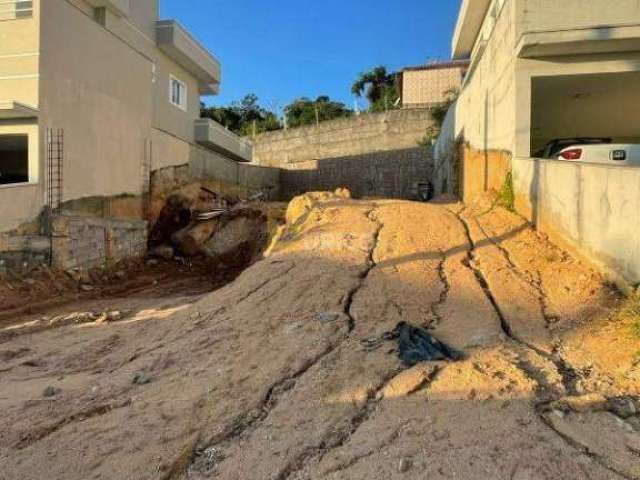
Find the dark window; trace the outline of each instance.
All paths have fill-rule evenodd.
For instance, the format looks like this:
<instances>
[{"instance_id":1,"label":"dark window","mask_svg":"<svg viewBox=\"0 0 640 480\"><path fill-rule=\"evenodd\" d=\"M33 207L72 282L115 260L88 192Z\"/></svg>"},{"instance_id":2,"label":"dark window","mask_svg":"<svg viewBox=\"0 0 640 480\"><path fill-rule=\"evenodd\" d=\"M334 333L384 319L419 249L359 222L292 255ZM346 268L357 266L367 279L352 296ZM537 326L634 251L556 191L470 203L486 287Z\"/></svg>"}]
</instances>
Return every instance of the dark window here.
<instances>
[{"instance_id":1,"label":"dark window","mask_svg":"<svg viewBox=\"0 0 640 480\"><path fill-rule=\"evenodd\" d=\"M0 135L0 185L20 183L25 183L29 181L28 142L28 135Z\"/></svg>"},{"instance_id":2,"label":"dark window","mask_svg":"<svg viewBox=\"0 0 640 480\"><path fill-rule=\"evenodd\" d=\"M33 1L16 1L15 6L15 19L26 18L31 18L33 14Z\"/></svg>"}]
</instances>

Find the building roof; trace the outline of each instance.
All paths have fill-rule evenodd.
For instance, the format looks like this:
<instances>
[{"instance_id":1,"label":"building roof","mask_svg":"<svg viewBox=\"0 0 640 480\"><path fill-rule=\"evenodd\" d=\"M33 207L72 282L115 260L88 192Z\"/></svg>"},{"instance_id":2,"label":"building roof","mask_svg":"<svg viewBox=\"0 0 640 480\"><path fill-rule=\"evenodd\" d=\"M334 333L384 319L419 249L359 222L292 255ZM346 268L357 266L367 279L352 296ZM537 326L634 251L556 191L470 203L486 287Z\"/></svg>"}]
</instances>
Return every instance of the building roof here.
<instances>
[{"instance_id":1,"label":"building roof","mask_svg":"<svg viewBox=\"0 0 640 480\"><path fill-rule=\"evenodd\" d=\"M457 59L469 58L477 38L487 12L492 0L463 0L461 6L452 41L452 58Z\"/></svg>"},{"instance_id":2,"label":"building roof","mask_svg":"<svg viewBox=\"0 0 640 480\"><path fill-rule=\"evenodd\" d=\"M468 60L459 60L461 61L442 62L424 65L419 66L407 67L403 68L400 72L411 71L435 70L446 69L452 69L456 68L463 69L468 67L470 63Z\"/></svg>"}]
</instances>

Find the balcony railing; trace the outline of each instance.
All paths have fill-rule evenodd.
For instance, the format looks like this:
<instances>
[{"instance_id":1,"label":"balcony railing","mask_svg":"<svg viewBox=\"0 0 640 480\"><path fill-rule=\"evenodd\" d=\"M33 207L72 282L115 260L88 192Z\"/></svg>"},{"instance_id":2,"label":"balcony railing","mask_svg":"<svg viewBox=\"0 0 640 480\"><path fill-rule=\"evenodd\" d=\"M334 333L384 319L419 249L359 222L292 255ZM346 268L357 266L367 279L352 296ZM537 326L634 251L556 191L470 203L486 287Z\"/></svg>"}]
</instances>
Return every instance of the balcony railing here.
<instances>
[{"instance_id":1,"label":"balcony railing","mask_svg":"<svg viewBox=\"0 0 640 480\"><path fill-rule=\"evenodd\" d=\"M205 147L228 156L238 161L244 162L248 162L252 161L253 153L253 144L246 139L237 135L218 123L210 119L196 119L195 128L195 138L196 142Z\"/></svg>"},{"instance_id":2,"label":"balcony railing","mask_svg":"<svg viewBox=\"0 0 640 480\"><path fill-rule=\"evenodd\" d=\"M31 18L33 15L33 1L9 0L0 0L0 21L13 20L27 18Z\"/></svg>"}]
</instances>

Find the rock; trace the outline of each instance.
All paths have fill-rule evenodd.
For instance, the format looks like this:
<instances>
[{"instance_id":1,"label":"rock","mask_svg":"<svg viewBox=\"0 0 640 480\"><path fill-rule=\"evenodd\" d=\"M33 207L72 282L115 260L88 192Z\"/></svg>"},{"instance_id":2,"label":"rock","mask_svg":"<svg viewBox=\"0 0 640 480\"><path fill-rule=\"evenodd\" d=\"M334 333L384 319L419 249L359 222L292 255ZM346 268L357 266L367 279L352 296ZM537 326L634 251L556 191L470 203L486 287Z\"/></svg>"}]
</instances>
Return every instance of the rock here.
<instances>
[{"instance_id":1,"label":"rock","mask_svg":"<svg viewBox=\"0 0 640 480\"><path fill-rule=\"evenodd\" d=\"M34 279L30 278L23 279L25 283L32 286L36 283Z\"/></svg>"},{"instance_id":2,"label":"rock","mask_svg":"<svg viewBox=\"0 0 640 480\"><path fill-rule=\"evenodd\" d=\"M564 397L552 404L552 408L556 409L556 410L565 412L572 411L578 413L604 411L607 405L607 400L604 396L594 393L584 395Z\"/></svg>"},{"instance_id":3,"label":"rock","mask_svg":"<svg viewBox=\"0 0 640 480\"><path fill-rule=\"evenodd\" d=\"M175 252L173 247L168 245L161 245L152 249L149 253L152 256L168 260L172 260L175 256Z\"/></svg>"},{"instance_id":4,"label":"rock","mask_svg":"<svg viewBox=\"0 0 640 480\"><path fill-rule=\"evenodd\" d=\"M315 320L323 324L327 324L336 322L340 316L340 314L332 312L323 312L316 315L314 316Z\"/></svg>"},{"instance_id":5,"label":"rock","mask_svg":"<svg viewBox=\"0 0 640 480\"><path fill-rule=\"evenodd\" d=\"M142 385L147 384L151 382L151 377L146 373L142 371L139 371L134 374L132 383L138 385Z\"/></svg>"},{"instance_id":6,"label":"rock","mask_svg":"<svg viewBox=\"0 0 640 480\"><path fill-rule=\"evenodd\" d=\"M97 318L96 323L101 324L107 322L114 322L119 321L123 319L125 315L122 311L108 311L103 313Z\"/></svg>"},{"instance_id":7,"label":"rock","mask_svg":"<svg viewBox=\"0 0 640 480\"><path fill-rule=\"evenodd\" d=\"M609 405L609 410L616 415L621 418L626 419L633 416L637 414L638 412L637 408L633 400L626 398L619 399L614 399L610 400Z\"/></svg>"},{"instance_id":8,"label":"rock","mask_svg":"<svg viewBox=\"0 0 640 480\"><path fill-rule=\"evenodd\" d=\"M413 461L411 458L405 457L399 460L398 471L401 473L405 473L407 472L411 469L413 465Z\"/></svg>"},{"instance_id":9,"label":"rock","mask_svg":"<svg viewBox=\"0 0 640 480\"><path fill-rule=\"evenodd\" d=\"M59 388L51 386L49 386L44 389L43 393L43 397L45 398L49 398L54 397L61 393L63 391Z\"/></svg>"},{"instance_id":10,"label":"rock","mask_svg":"<svg viewBox=\"0 0 640 480\"><path fill-rule=\"evenodd\" d=\"M121 279L125 279L127 275L128 274L124 271L123 271L119 270L121 271L116 271L114 274L116 278Z\"/></svg>"},{"instance_id":11,"label":"rock","mask_svg":"<svg viewBox=\"0 0 640 480\"><path fill-rule=\"evenodd\" d=\"M147 260L146 265L148 267L156 267L158 264L159 266L159 261L157 259L153 258Z\"/></svg>"},{"instance_id":12,"label":"rock","mask_svg":"<svg viewBox=\"0 0 640 480\"><path fill-rule=\"evenodd\" d=\"M212 219L191 224L187 227L177 232L172 235L172 242L182 254L189 257L196 256L202 252L203 245L211 238L219 227L221 223L219 219Z\"/></svg>"},{"instance_id":13,"label":"rock","mask_svg":"<svg viewBox=\"0 0 640 480\"><path fill-rule=\"evenodd\" d=\"M384 389L380 392L379 397L389 399L407 396L417 390L428 381L432 378L434 374L439 368L437 364L429 363L422 363L402 372L388 382Z\"/></svg>"},{"instance_id":14,"label":"rock","mask_svg":"<svg viewBox=\"0 0 640 480\"><path fill-rule=\"evenodd\" d=\"M70 278L76 282L80 282L82 278L82 276L81 272L77 269L71 269L73 270L69 270L65 271L65 272Z\"/></svg>"},{"instance_id":15,"label":"rock","mask_svg":"<svg viewBox=\"0 0 640 480\"><path fill-rule=\"evenodd\" d=\"M95 288L94 286L87 284L82 284L80 287L81 290L86 292L90 292L94 290Z\"/></svg>"},{"instance_id":16,"label":"rock","mask_svg":"<svg viewBox=\"0 0 640 480\"><path fill-rule=\"evenodd\" d=\"M345 188L339 188L335 190L334 194L338 197L344 199L351 199L351 193L349 189Z\"/></svg>"},{"instance_id":17,"label":"rock","mask_svg":"<svg viewBox=\"0 0 640 480\"><path fill-rule=\"evenodd\" d=\"M259 212L255 211L252 213L245 213L246 216L242 216L232 219L223 227L212 236L203 246L203 251L210 257L216 258L233 252L241 247L255 244L265 230L265 220Z\"/></svg>"}]
</instances>

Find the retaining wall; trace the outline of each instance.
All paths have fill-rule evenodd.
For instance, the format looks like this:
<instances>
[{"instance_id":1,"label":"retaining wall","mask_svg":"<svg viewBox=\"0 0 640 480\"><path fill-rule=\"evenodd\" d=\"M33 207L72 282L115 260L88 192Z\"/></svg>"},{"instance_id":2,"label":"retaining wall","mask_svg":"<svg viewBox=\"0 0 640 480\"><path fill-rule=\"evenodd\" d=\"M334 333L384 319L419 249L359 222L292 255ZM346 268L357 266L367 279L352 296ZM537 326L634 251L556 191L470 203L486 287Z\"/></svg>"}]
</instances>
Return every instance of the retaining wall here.
<instances>
[{"instance_id":1,"label":"retaining wall","mask_svg":"<svg viewBox=\"0 0 640 480\"><path fill-rule=\"evenodd\" d=\"M516 209L556 241L574 249L578 253L600 266L620 286L640 284L640 238L637 234L640 229L640 168L577 163L564 161L517 158L512 161Z\"/></svg>"},{"instance_id":2,"label":"retaining wall","mask_svg":"<svg viewBox=\"0 0 640 480\"><path fill-rule=\"evenodd\" d=\"M50 260L51 244L49 237L37 235L22 235L0 234L0 274L5 274L10 271L17 274L29 272L33 268L44 264L48 265Z\"/></svg>"},{"instance_id":3,"label":"retaining wall","mask_svg":"<svg viewBox=\"0 0 640 480\"><path fill-rule=\"evenodd\" d=\"M331 191L341 187L349 188L354 198L375 197L413 199L417 199L418 184L428 182L432 175L431 148L420 147L398 150L377 152L368 154L302 162L297 162L294 168L281 170L281 192L283 197L287 199L308 191Z\"/></svg>"},{"instance_id":4,"label":"retaining wall","mask_svg":"<svg viewBox=\"0 0 640 480\"><path fill-rule=\"evenodd\" d=\"M60 215L52 218L52 238L53 266L65 270L78 268L85 269L107 266L128 258L141 257L145 255L147 247L147 222L143 221L121 220L82 216Z\"/></svg>"},{"instance_id":5,"label":"retaining wall","mask_svg":"<svg viewBox=\"0 0 640 480\"><path fill-rule=\"evenodd\" d=\"M401 109L383 113L365 114L355 117L324 122L316 126L303 127L282 131L271 132L259 135L254 140L254 163L261 165L288 168L299 162L359 155L376 152L415 148L425 135L426 129L433 123L428 109Z\"/></svg>"}]
</instances>

